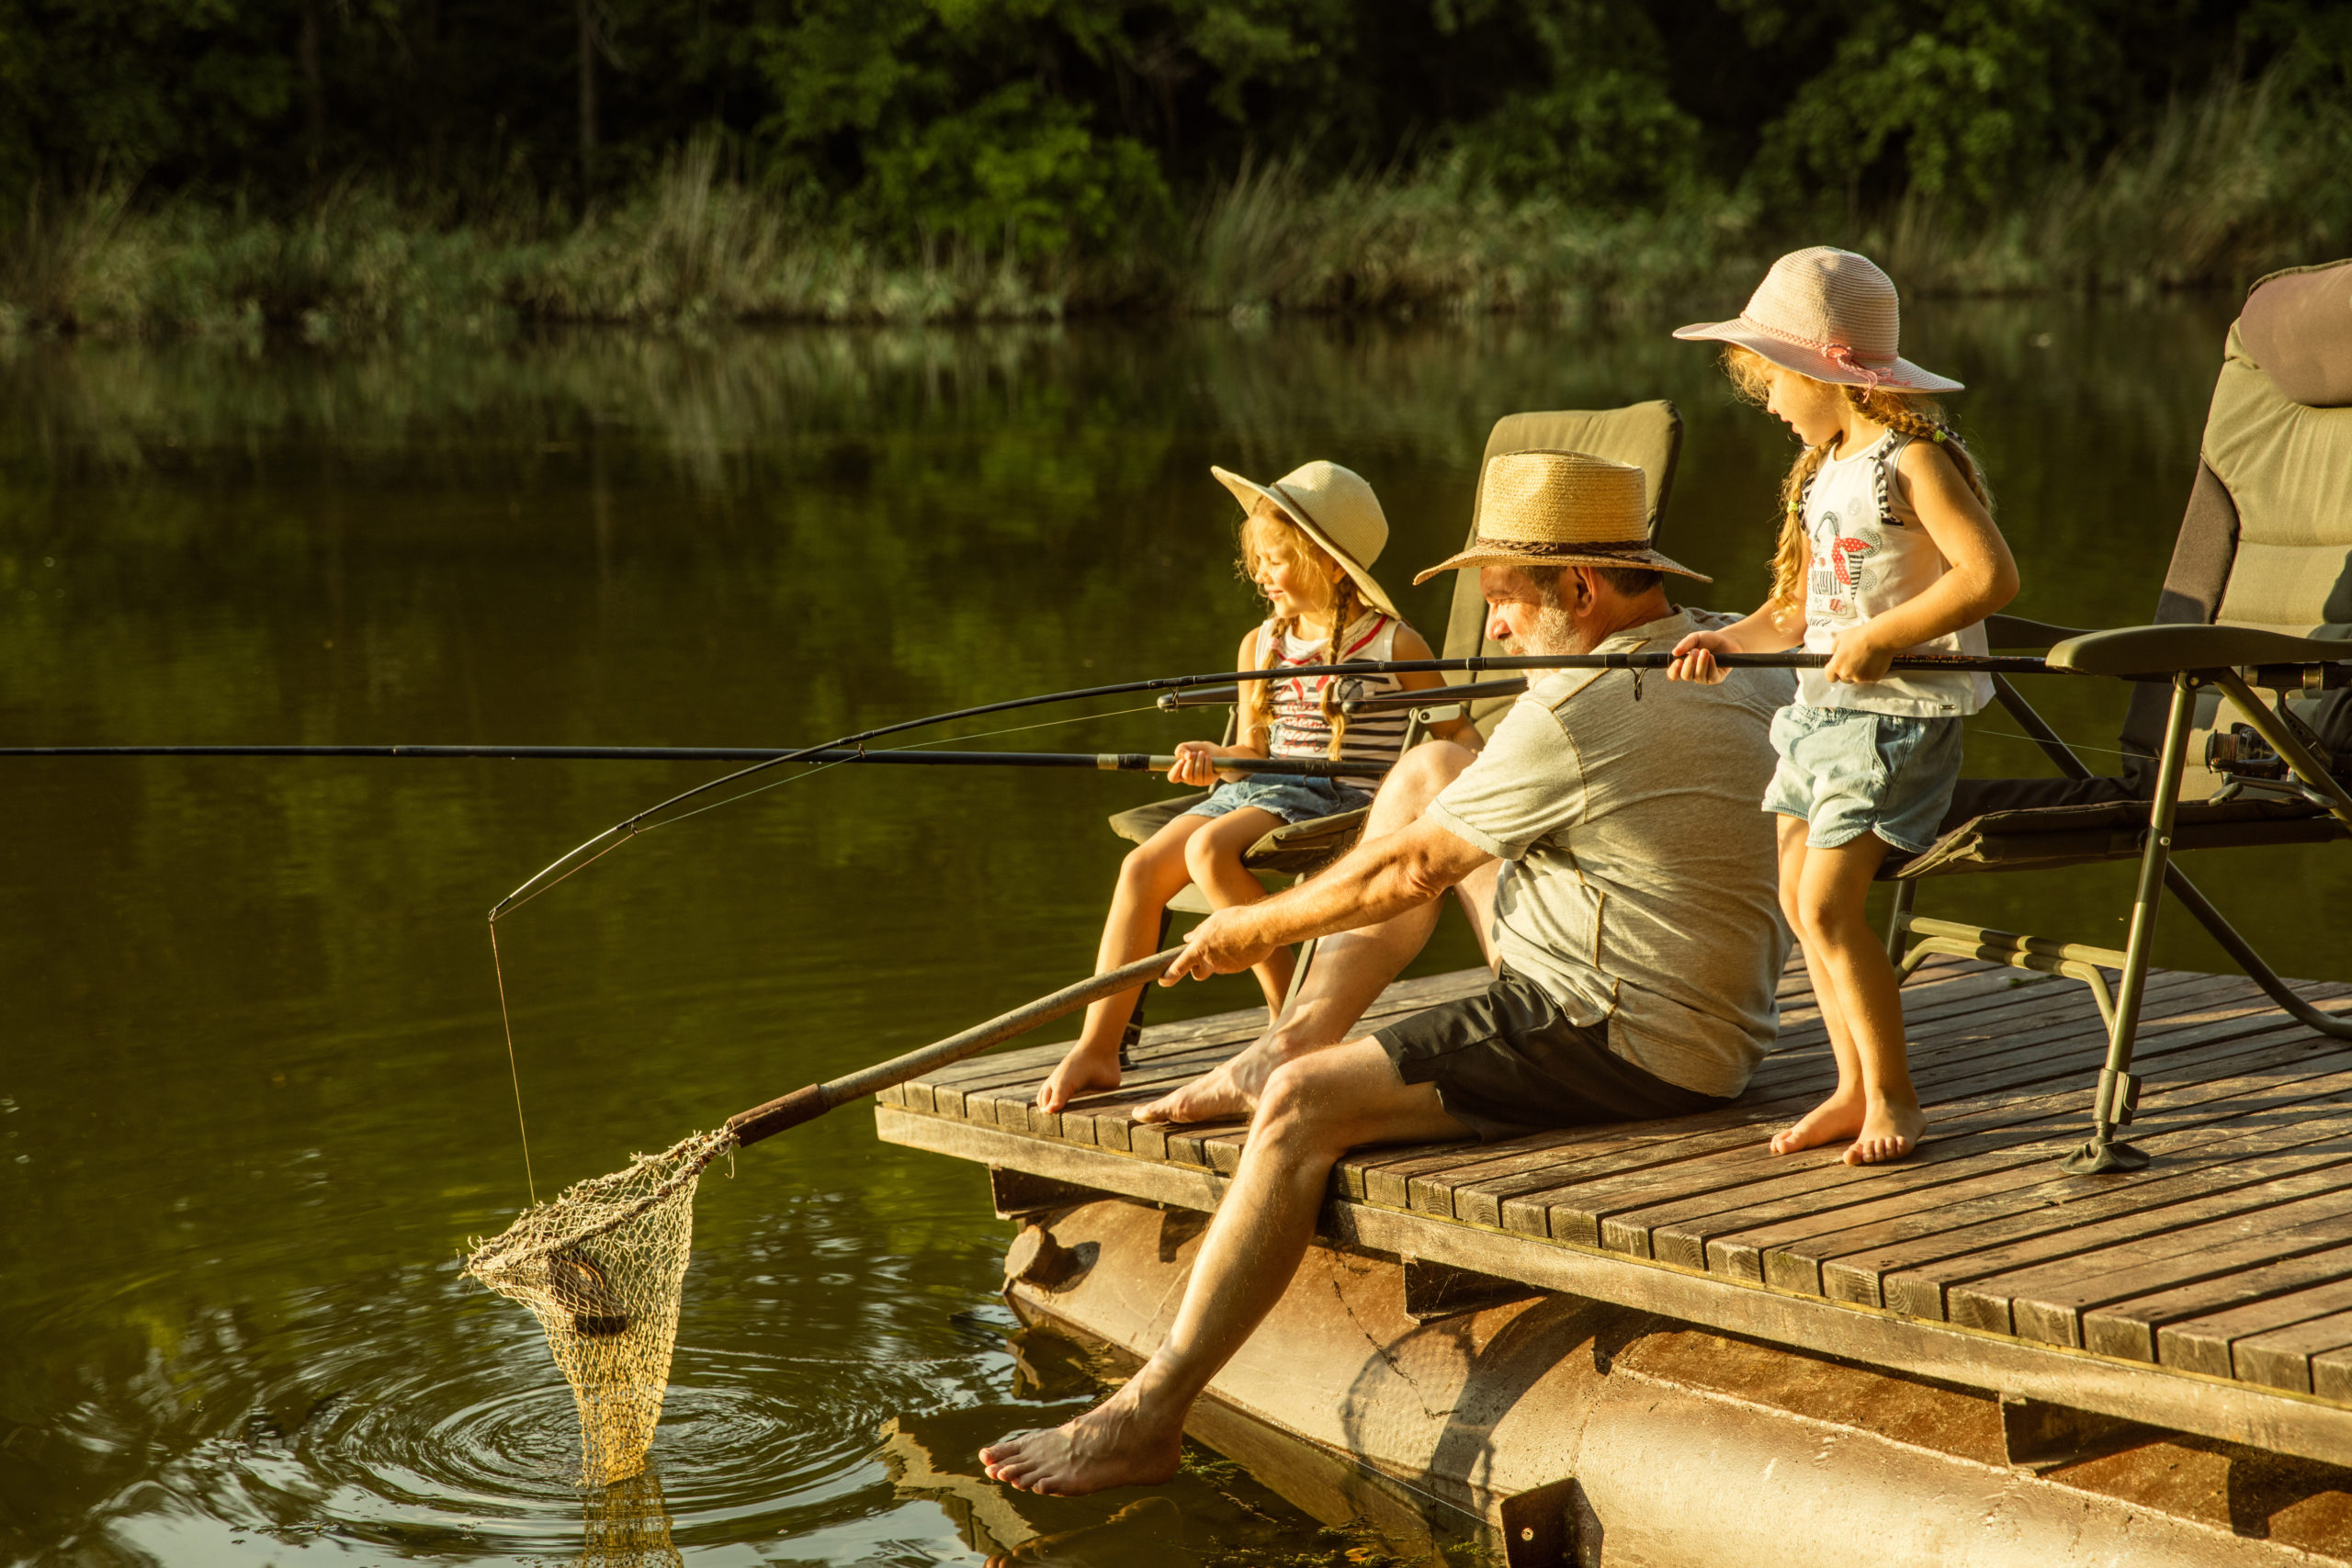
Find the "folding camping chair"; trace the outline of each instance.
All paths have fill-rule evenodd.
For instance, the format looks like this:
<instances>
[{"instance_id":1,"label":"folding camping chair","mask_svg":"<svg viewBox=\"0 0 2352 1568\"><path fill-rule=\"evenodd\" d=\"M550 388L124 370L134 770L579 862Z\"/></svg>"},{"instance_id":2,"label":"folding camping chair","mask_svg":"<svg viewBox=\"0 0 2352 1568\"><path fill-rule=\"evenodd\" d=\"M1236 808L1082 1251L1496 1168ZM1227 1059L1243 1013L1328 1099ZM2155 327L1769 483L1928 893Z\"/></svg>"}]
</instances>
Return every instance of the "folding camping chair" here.
<instances>
[{"instance_id":1,"label":"folding camping chair","mask_svg":"<svg viewBox=\"0 0 2352 1568\"><path fill-rule=\"evenodd\" d=\"M2186 850L2326 842L2352 833L2352 261L2274 275L2256 284L2230 333L2202 442L2200 466L2152 626L2085 633L2002 615L1988 622L1988 640L1998 649L2046 649L2052 666L2136 682L2122 731L2122 775L2096 776L2003 677L1993 677L1998 701L2065 776L2057 780L1962 780L1939 840L1922 854L1881 869L1898 887L1888 945L1905 977L1930 953L1958 954L2080 979L2090 986L2109 1034L2087 1142L2064 1162L2075 1174L2141 1168L2148 1156L2115 1135L2132 1119L2141 1080L2129 1070L2163 888L2168 888L2248 976L2292 1018L2331 1037L2352 1040L2352 1020L2310 1008L2200 894L2171 857ZM1931 875L2047 868L2132 858L2142 866L2124 952L1924 919L1913 912L1919 881ZM2102 970L2121 975L2110 999Z\"/></svg>"},{"instance_id":2,"label":"folding camping chair","mask_svg":"<svg viewBox=\"0 0 2352 1568\"><path fill-rule=\"evenodd\" d=\"M1499 454L1531 450L1572 450L1638 467L1645 472L1650 519L1658 520L1668 500L1682 434L1679 412L1669 401L1655 400L1608 411L1524 412L1503 417L1492 429L1479 466L1481 488L1487 463ZM1356 841L1369 810L1358 810L1279 827L1263 836L1244 854L1244 866L1265 878L1287 874L1295 883L1334 860ZM1430 725L1465 716L1488 733L1524 682L1523 677L1344 702L1345 712L1405 706L1413 712L1405 746L1416 745ZM1457 572L1442 656L1462 658L1500 650L1484 636L1487 615L1476 571ZM1139 845L1208 793L1203 790L1150 803L1110 817L1112 830ZM1162 710L1230 705L1238 699L1233 687L1162 697ZM1162 919L1159 946L1164 947L1172 913L1206 914L1211 907L1196 884L1180 892ZM1291 985L1294 995L1311 966L1316 943L1302 946ZM1139 1037L1147 987L1130 1017L1122 1055ZM1476 543L1476 501L1465 544ZM1224 740L1231 743L1234 722L1229 716Z\"/></svg>"}]
</instances>

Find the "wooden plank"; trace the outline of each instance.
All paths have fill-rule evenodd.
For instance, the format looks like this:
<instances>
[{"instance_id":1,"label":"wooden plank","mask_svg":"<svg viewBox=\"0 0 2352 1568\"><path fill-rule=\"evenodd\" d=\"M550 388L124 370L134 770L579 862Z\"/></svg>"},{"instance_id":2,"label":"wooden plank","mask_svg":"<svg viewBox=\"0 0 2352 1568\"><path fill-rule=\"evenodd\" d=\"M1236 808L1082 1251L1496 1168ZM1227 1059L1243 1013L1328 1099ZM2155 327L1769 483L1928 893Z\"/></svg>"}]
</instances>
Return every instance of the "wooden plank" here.
<instances>
[{"instance_id":1,"label":"wooden plank","mask_svg":"<svg viewBox=\"0 0 2352 1568\"><path fill-rule=\"evenodd\" d=\"M2166 1366L2218 1377L2241 1376L2233 1351L2238 1342L2352 1310L2352 1280L2338 1279L2208 1309L2191 1317L2170 1313L2171 1322L2148 1315L2142 1320L2157 1324L2154 1358ZM2136 1303L2128 1303L2097 1312L2086 1320L2086 1338L2096 1350L2107 1332L2094 1318L2104 1319L2109 1313L2135 1314ZM2336 1343L2352 1344L2351 1333ZM2308 1367L2303 1368L2304 1388L2308 1388Z\"/></svg>"},{"instance_id":2,"label":"wooden plank","mask_svg":"<svg viewBox=\"0 0 2352 1568\"><path fill-rule=\"evenodd\" d=\"M2335 1313L2234 1341L2232 1349L2233 1370L2238 1380L2301 1393L2314 1393L2313 1361L2329 1351L2352 1349L2352 1311ZM2328 1397L2346 1398L2346 1393L2338 1391Z\"/></svg>"},{"instance_id":3,"label":"wooden plank","mask_svg":"<svg viewBox=\"0 0 2352 1568\"><path fill-rule=\"evenodd\" d=\"M1469 1221L1545 1235L1552 1198L1599 1167L1565 1170L1554 1160L1521 1156L1449 1186L1454 1214ZM2087 1064L2053 1060L2052 1051L2059 1043L2074 1037L2088 1050L2098 1038L2095 1011L2086 1020L2058 1024L1997 1044L1998 1061L2034 1063L2046 1079L2079 1078ZM1812 1102L1811 1094L1784 1100L1748 1102L1726 1111L1648 1126L1679 1129L1683 1135L1702 1134L1724 1124L1746 1128L1776 1123ZM1753 1147L1752 1133L1725 1137L1715 1136L1685 1151L1652 1147L1646 1165L1666 1165L1670 1157L1695 1157L1719 1149ZM1960 1083L1973 1076L1958 1057L1947 1057L1953 1066L1922 1066L1917 1079L1924 1084ZM1944 1100L1933 1102L1940 1114L1949 1108Z\"/></svg>"},{"instance_id":4,"label":"wooden plank","mask_svg":"<svg viewBox=\"0 0 2352 1568\"><path fill-rule=\"evenodd\" d=\"M2074 1200L2257 1155L2325 1143L2336 1126L2303 1123L2246 1131L2242 1123L2251 1111L2235 1105L2227 1108L2228 1119L2154 1133L2135 1129L2134 1141L2156 1163L2152 1169L2086 1179L2059 1173L2044 1163L1997 1169L1921 1194L1903 1187L1881 1199L1850 1207L1795 1213L1778 1220L1759 1213L1747 1228L1709 1239L1706 1266L1713 1271L1806 1292L1883 1306L1874 1267L1848 1258L1883 1257L1873 1250L1925 1235L1948 1235L1985 1220L2026 1212L2043 1212L2053 1225L2068 1224L2056 1211ZM2282 1160L2268 1174L2292 1173L2305 1162ZM2352 1089L2352 1075L2331 1075L2335 1089ZM2352 1158L2352 1143L2346 1143L2336 1157Z\"/></svg>"},{"instance_id":5,"label":"wooden plank","mask_svg":"<svg viewBox=\"0 0 2352 1568\"><path fill-rule=\"evenodd\" d=\"M2299 1184L2287 1196L2330 1190L2352 1152L2352 1142L2340 1121L2332 1138L2266 1158L2232 1162L2109 1189L2052 1209L2041 1209L1928 1238L1928 1259L1888 1268L1877 1280L1887 1308L1926 1318L1956 1318L1959 1294L1973 1281L2009 1269L2162 1231L2183 1223L2240 1213L2277 1203L2279 1182ZM1825 1269L1825 1284L1835 1289L1834 1268L1874 1268L1883 1258L1872 1256ZM1899 1258L1911 1248L1886 1249ZM1860 1300L1840 1291L1835 1299Z\"/></svg>"},{"instance_id":6,"label":"wooden plank","mask_svg":"<svg viewBox=\"0 0 2352 1568\"><path fill-rule=\"evenodd\" d=\"M2091 1351L2144 1362L2160 1359L2161 1337L2185 1320L2217 1318L2233 1309L2245 1309L2251 1321L2279 1322L2273 1306L2277 1297L2339 1285L2338 1301L2352 1303L2352 1244L2305 1252L2280 1255L2273 1247L2280 1238L2267 1235L2245 1249L2221 1276L2082 1312L2082 1341ZM2190 1362L2208 1359L2213 1342L2194 1334L2182 1334L2174 1344L2182 1370L2200 1370ZM2230 1376L2226 1336L2220 1340L2217 1376ZM2352 1224L2338 1228L2346 1243L2352 1243Z\"/></svg>"},{"instance_id":7,"label":"wooden plank","mask_svg":"<svg viewBox=\"0 0 2352 1568\"><path fill-rule=\"evenodd\" d=\"M1894 1200L1918 1209L1941 1208L1952 1201L2046 1181L2049 1163L2082 1133L2078 1111L2069 1109L2059 1122L2029 1139L2023 1127L2007 1134L1932 1138L1915 1157L1897 1166L1817 1171L1805 1180L1780 1183L1781 1194L1758 1188L1742 1193L1737 1207L1677 1205L1689 1211L1615 1215L1610 1224L1649 1224L1651 1254L1691 1267L1722 1268L1742 1276L1819 1294L1819 1264L1815 1256L1763 1258L1759 1243L1750 1240L1736 1251L1718 1245L1726 1238L1776 1224L1801 1224L1815 1234L1836 1230L1855 1208L1868 1206L1883 1215ZM2274 1045L2218 1057L2199 1055L2197 1070L2216 1075L2200 1082L2163 1081L2163 1092L2143 1097L2143 1112L2132 1132L2135 1143L2148 1151L2177 1148L2179 1134L2247 1115L2246 1093L2276 1084L2277 1074L2243 1069L2293 1066L2306 1084L2352 1091L2352 1049L2324 1058L2343 1070L2330 1077L2318 1074L2319 1058L2298 1063L2300 1044Z\"/></svg>"},{"instance_id":8,"label":"wooden plank","mask_svg":"<svg viewBox=\"0 0 2352 1568\"><path fill-rule=\"evenodd\" d=\"M2026 1229L1967 1234L1967 1227L2044 1207L2040 1199L1994 1195L1969 1203L1951 1205L1924 1218L1888 1218L1873 1228L1855 1227L1853 1234L1807 1242L1775 1235L1770 1243L1795 1254L1792 1266L1807 1269L1820 1263L1823 1292L1844 1299L1887 1304L1919 1315L1942 1316L1939 1292L1931 1292L1926 1302L1882 1295L1881 1279L1968 1250L1972 1246L2012 1239L2040 1226L2029 1219ZM2344 1089L2340 1077L2303 1079L2303 1069L2292 1066L2298 1053L2308 1053L2307 1069L2327 1066L2340 1048L2291 1024L2223 1043L2215 1038L2246 1027L2243 1020L2199 1029L2199 1059L2212 1060L2207 1052L2220 1044L2245 1066L2250 1053L2284 1054L2278 1087L2263 1093L2281 1097L2301 1113L2314 1097ZM2162 1169L2109 1176L2074 1190L2085 1193L2104 1193L2165 1179L2173 1173ZM2242 1117L2277 1112L2277 1100L2251 1095L2233 1113ZM2164 1102L2161 1089L2148 1100L2152 1112ZM2292 1141L2311 1141L2315 1133Z\"/></svg>"},{"instance_id":9,"label":"wooden plank","mask_svg":"<svg viewBox=\"0 0 2352 1568\"><path fill-rule=\"evenodd\" d=\"M2015 1394L2284 1453L2338 1462L2352 1448L2352 1407L1993 1337L1820 1299L1787 1296L1665 1266L1401 1212L1336 1201L1327 1207L1317 1233L1327 1240L1436 1262L1658 1314L1711 1328L1968 1388ZM1152 1201L1211 1209L1227 1184L1213 1173L1152 1163L1086 1146L1026 1138L968 1123L877 1106L877 1132L885 1140L988 1164L1012 1166Z\"/></svg>"},{"instance_id":10,"label":"wooden plank","mask_svg":"<svg viewBox=\"0 0 2352 1568\"><path fill-rule=\"evenodd\" d=\"M2313 1353L2310 1359L2312 1392L2316 1397L2352 1404L2352 1348Z\"/></svg>"},{"instance_id":11,"label":"wooden plank","mask_svg":"<svg viewBox=\"0 0 2352 1568\"><path fill-rule=\"evenodd\" d=\"M2241 1190L2213 1204L2235 1206L2235 1213L2207 1216L2199 1203L2132 1217L2129 1237L2067 1232L2062 1255L2029 1266L1985 1274L1947 1292L1951 1321L2052 1344L2082 1346L2080 1314L2084 1309L2198 1280L2267 1260L2352 1239L2352 1168L2337 1167Z\"/></svg>"}]
</instances>

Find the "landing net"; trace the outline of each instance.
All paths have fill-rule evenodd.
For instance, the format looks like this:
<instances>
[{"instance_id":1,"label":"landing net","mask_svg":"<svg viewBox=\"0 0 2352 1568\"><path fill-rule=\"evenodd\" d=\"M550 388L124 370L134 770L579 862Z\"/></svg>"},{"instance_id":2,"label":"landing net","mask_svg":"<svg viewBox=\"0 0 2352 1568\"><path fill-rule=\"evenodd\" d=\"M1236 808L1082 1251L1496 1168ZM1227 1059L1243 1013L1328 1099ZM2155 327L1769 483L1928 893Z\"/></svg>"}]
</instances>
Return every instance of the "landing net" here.
<instances>
[{"instance_id":1,"label":"landing net","mask_svg":"<svg viewBox=\"0 0 2352 1568\"><path fill-rule=\"evenodd\" d=\"M605 1486L641 1471L662 1412L691 1244L694 1200L702 1170L737 1144L735 1133L725 1129L692 1135L656 1156L639 1155L625 1169L578 1183L550 1202L533 1206L494 1240L475 1244L465 1272L533 1312L575 1397L582 1434L582 1485Z\"/></svg>"}]
</instances>

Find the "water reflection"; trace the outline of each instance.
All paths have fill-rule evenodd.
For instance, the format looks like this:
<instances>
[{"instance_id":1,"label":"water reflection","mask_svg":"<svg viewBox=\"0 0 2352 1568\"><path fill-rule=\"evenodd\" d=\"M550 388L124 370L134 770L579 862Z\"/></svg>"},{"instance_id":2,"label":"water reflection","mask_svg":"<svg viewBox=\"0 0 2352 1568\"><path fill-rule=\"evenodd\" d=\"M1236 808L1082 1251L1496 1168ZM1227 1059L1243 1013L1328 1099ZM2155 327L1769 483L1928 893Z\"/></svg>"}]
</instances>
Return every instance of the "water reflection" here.
<instances>
[{"instance_id":1,"label":"water reflection","mask_svg":"<svg viewBox=\"0 0 2352 1568\"><path fill-rule=\"evenodd\" d=\"M706 344L605 336L252 356L194 345L0 344L0 734L20 741L413 740L774 745L1028 690L1216 665L1250 611L1209 462L1268 473L1327 454L1372 477L1394 523L1392 584L1459 542L1486 429L1503 412L1674 397L1689 421L1667 547L1719 580L1709 604L1753 603L1787 446L1770 419L1736 405L1705 355L1643 326L1497 323L1407 330L1290 325L778 335ZM0 1056L0 1335L25 1350L0 1362L0 1557L84 1562L270 1561L322 1537L372 1553L475 1562L575 1555L583 1537L569 1398L528 1316L458 1283L463 1239L501 1230L525 1198L482 914L556 852L706 773L664 765L156 761L13 764L0 770L0 924L9 1032ZM838 770L654 838L502 926L538 1180L549 1190L833 1070L916 1044L1061 984L1087 964L1119 845L1100 818L1152 793L1133 778ZM677 1556L754 1546L798 1562L984 1561L939 1499L894 1488L877 1431L964 1413L977 1442L1071 1407L1066 1387L1008 1394L1012 1352L951 1318L993 1291L1001 1240L977 1169L886 1146L851 1114L765 1143L701 1190L668 1415L653 1453ZM1921 356L1972 382L1957 407L1984 457L2027 577L2020 612L2082 625L2138 620L2153 607L2190 477L2226 305L2120 312L2041 303L1936 306L1905 323ZM2214 893L2290 974L2345 976L2340 940L2312 915L2352 895L2352 856L2242 856ZM1930 913L2088 939L2120 927L2128 868L1939 888ZM1145 711L1028 735L1023 746L1161 750L1191 728ZM2043 694L2068 735L2110 745L2121 704L2086 682ZM1971 737L1974 770L2040 771L1996 715ZM1275 1541L1320 1550L1313 1522L1233 1481ZM1165 1015L1244 1005L1247 990L1209 985L1159 1002ZM1220 1551L1193 1529L1227 1505L1177 1491L1193 1562ZM2217 967L2201 936L2173 921L2162 961ZM1032 1528L1038 1539L1105 1525L1125 1499ZM1442 627L1444 586L1399 593L1414 621ZM1466 964L1467 934L1450 923L1428 966Z\"/></svg>"}]
</instances>

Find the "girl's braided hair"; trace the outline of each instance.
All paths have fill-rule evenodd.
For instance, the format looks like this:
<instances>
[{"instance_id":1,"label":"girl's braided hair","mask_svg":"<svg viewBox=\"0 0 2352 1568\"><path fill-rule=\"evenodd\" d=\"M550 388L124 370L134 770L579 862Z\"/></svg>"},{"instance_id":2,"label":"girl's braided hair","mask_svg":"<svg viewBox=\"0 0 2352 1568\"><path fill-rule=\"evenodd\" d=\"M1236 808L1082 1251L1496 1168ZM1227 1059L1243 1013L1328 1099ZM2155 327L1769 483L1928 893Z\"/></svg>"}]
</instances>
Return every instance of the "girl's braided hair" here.
<instances>
[{"instance_id":1,"label":"girl's braided hair","mask_svg":"<svg viewBox=\"0 0 2352 1568\"><path fill-rule=\"evenodd\" d=\"M1346 630L1363 615L1368 606L1356 581L1272 502L1258 500L1243 521L1238 571L1252 581L1251 561L1259 554L1283 555L1295 564L1324 571L1333 579L1330 633L1317 662L1337 662ZM1238 733L1245 745L1253 730L1272 730L1272 681L1244 682ZM1340 761L1349 719L1338 707L1340 682L1328 676L1320 681L1319 708L1330 728L1328 758ZM1298 616L1273 619L1262 659L1269 667L1279 660L1282 640L1297 631Z\"/></svg>"},{"instance_id":2,"label":"girl's braided hair","mask_svg":"<svg viewBox=\"0 0 2352 1568\"><path fill-rule=\"evenodd\" d=\"M1835 438L1801 453L1784 479L1781 493L1782 523L1770 563L1772 577L1770 603L1776 607L1776 619L1785 626L1803 617L1806 600L1805 582L1812 550L1803 520L1803 504L1813 479L1832 451ZM1850 404L1866 417L1916 439L1929 441L1946 453L1988 514L1994 504L1982 472L1930 395L1849 386L1841 388ZM1752 351L1735 344L1724 352L1725 370L1742 395L1761 405L1770 391L1763 370L1767 362Z\"/></svg>"}]
</instances>

